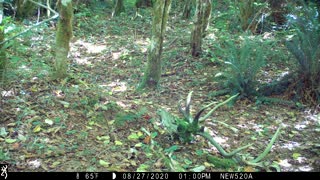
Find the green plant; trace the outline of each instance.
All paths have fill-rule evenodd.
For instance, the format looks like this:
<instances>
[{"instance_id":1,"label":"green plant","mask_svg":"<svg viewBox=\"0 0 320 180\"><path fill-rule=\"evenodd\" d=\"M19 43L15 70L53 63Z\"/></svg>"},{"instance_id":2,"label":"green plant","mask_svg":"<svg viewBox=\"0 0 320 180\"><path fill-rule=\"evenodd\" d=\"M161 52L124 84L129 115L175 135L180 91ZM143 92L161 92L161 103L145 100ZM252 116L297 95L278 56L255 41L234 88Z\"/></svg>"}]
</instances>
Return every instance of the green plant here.
<instances>
[{"instance_id":1,"label":"green plant","mask_svg":"<svg viewBox=\"0 0 320 180\"><path fill-rule=\"evenodd\" d=\"M193 140L193 135L199 135L209 140L212 145L214 145L221 154L226 157L231 157L240 151L252 145L250 144L239 148L229 153L224 150L219 143L218 143L206 132L204 132L204 127L200 126L200 122L205 121L216 109L232 100L239 95L237 94L231 97L225 101L217 105L207 113L204 117L200 117L203 112L208 108L212 106L215 102L211 103L203 108L196 114L194 118L192 117L190 109L191 105L192 90L188 95L185 105L185 110L183 110L179 102L179 106L180 114L181 112L184 118L176 118L166 111L162 109L158 110L158 113L160 116L162 124L165 126L169 133L174 135L179 138L184 142L189 142Z\"/></svg>"},{"instance_id":2,"label":"green plant","mask_svg":"<svg viewBox=\"0 0 320 180\"><path fill-rule=\"evenodd\" d=\"M191 102L192 90L188 95L185 105L185 109L183 110L179 102L179 110L183 115L184 118L177 118L161 108L158 112L160 116L162 124L166 127L166 129L170 134L174 134L176 135L185 142L190 142L194 135L199 135L203 137L216 147L223 157L228 158L233 158L232 162L230 161L223 162L218 165L225 166L232 166L233 162L237 162L240 164L244 164L254 166L265 167L263 160L270 151L272 147L280 133L281 128L279 127L266 148L257 158L247 158L246 156L239 154L239 152L253 145L249 144L242 147L238 148L230 153L225 151L221 145L213 139L209 133L204 131L204 127L200 126L200 122L205 121L216 109L232 100L239 95L237 94L233 96L221 103L220 103L213 108L204 116L200 117L203 112L208 108L215 104L214 102L209 104L205 106L196 114L194 118L191 115ZM213 158L211 157L212 162L218 163L222 162L219 159ZM271 164L270 166L275 166L275 164Z\"/></svg>"},{"instance_id":3,"label":"green plant","mask_svg":"<svg viewBox=\"0 0 320 180\"><path fill-rule=\"evenodd\" d=\"M250 98L258 95L257 90L259 86L256 76L259 71L265 64L265 59L262 51L263 47L261 44L265 43L260 41L258 38L254 38L250 39L248 38L244 38L246 39L238 44L234 42L227 42L226 49L218 49L223 52L227 55L225 62L227 65L227 67L223 73L219 73L225 77L218 79L221 83L227 90L233 94L240 93L240 97L246 97Z\"/></svg>"},{"instance_id":4,"label":"green plant","mask_svg":"<svg viewBox=\"0 0 320 180\"><path fill-rule=\"evenodd\" d=\"M5 161L10 160L10 157L9 152L6 152L1 149L0 152L0 161Z\"/></svg>"},{"instance_id":5,"label":"green plant","mask_svg":"<svg viewBox=\"0 0 320 180\"><path fill-rule=\"evenodd\" d=\"M320 24L317 18L317 12L315 8L310 8L305 5L304 8L301 9L300 16L293 20L291 20L295 28L296 34L292 40L285 42L288 49L294 56L298 65L298 70L292 74L297 74L295 78L296 81L293 87L298 93L299 99L306 102L316 105L320 103L320 60Z\"/></svg>"}]
</instances>

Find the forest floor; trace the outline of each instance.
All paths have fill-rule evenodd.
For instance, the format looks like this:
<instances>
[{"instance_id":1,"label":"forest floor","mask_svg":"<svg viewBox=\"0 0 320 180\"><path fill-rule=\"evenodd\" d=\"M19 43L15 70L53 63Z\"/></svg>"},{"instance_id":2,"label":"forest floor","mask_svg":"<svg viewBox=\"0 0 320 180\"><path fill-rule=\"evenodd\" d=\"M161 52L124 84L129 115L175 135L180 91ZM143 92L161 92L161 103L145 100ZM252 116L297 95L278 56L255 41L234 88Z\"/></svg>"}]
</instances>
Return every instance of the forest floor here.
<instances>
[{"instance_id":1,"label":"forest floor","mask_svg":"<svg viewBox=\"0 0 320 180\"><path fill-rule=\"evenodd\" d=\"M202 107L212 102L222 102L230 96L212 97L212 93L219 89L219 84L213 80L214 75L222 70L220 65L212 60L210 53L216 51L211 45L219 40L217 30L211 29L211 33L204 41L204 55L198 58L191 58L189 48L191 22L182 20L178 14L172 14L168 24L162 57L163 63L163 74L160 87L154 91L137 92L136 89L143 75L147 56L147 48L150 36L151 17L146 15L134 19L128 15L108 19L106 14L96 14L89 18L85 16L76 16L74 35L71 45L69 77L62 81L50 80L50 72L54 59L52 47L54 43L55 31L52 27L41 27L16 40L8 54L12 63L10 80L0 89L2 94L0 115L0 163L6 162L11 165L11 171L188 171L275 171L275 169L249 166L221 167L208 162L207 154L223 158L216 149L206 140L198 136L193 143L186 144L171 138L161 125L157 110L162 108L179 117L178 104L179 100L185 100L189 92L193 90L192 103L193 114ZM319 109L307 108L300 109L276 104L261 104L241 98L232 106L222 106L204 124L208 132L229 152L241 146L251 143L254 145L241 153L256 157L262 153L278 127L283 126L282 132L264 161L279 165L281 171L320 171ZM264 70L272 80L289 69L282 63L271 63Z\"/></svg>"}]
</instances>

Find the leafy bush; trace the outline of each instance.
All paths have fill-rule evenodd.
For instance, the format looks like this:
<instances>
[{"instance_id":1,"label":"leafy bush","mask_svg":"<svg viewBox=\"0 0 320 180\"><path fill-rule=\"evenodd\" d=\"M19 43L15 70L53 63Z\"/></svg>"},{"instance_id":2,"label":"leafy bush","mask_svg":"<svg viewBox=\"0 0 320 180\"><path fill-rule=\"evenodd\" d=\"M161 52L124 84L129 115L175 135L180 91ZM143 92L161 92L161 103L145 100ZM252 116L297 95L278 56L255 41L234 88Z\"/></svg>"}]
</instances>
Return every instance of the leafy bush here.
<instances>
[{"instance_id":1,"label":"leafy bush","mask_svg":"<svg viewBox=\"0 0 320 180\"><path fill-rule=\"evenodd\" d=\"M286 45L288 49L293 55L297 61L298 67L299 69L295 70L297 82L292 86L296 90L300 100L313 104L319 104L320 100L320 29L319 22L317 18L317 12L315 8L305 6L301 9L300 16L296 18L291 20L291 22L296 29L296 34L291 40L286 42Z\"/></svg>"},{"instance_id":2,"label":"leafy bush","mask_svg":"<svg viewBox=\"0 0 320 180\"><path fill-rule=\"evenodd\" d=\"M227 42L226 49L220 49L226 55L224 63L228 65L222 74L224 78L219 80L226 89L233 94L240 93L242 97L251 97L257 95L257 91L258 83L256 79L256 75L259 71L265 64L265 59L263 53L263 49L262 42L255 38L247 38L238 44L234 42Z\"/></svg>"}]
</instances>

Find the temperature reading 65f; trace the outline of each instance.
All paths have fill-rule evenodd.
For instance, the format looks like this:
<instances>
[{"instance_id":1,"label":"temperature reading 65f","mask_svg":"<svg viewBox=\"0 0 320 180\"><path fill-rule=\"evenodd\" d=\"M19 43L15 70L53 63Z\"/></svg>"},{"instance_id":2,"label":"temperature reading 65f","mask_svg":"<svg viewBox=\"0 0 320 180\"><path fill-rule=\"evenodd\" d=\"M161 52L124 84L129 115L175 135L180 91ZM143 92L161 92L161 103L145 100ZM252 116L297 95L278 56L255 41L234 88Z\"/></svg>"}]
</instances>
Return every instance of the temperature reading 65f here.
<instances>
[{"instance_id":1,"label":"temperature reading 65f","mask_svg":"<svg viewBox=\"0 0 320 180\"><path fill-rule=\"evenodd\" d=\"M85 179L87 180L91 180L98 179L98 173L85 173Z\"/></svg>"}]
</instances>

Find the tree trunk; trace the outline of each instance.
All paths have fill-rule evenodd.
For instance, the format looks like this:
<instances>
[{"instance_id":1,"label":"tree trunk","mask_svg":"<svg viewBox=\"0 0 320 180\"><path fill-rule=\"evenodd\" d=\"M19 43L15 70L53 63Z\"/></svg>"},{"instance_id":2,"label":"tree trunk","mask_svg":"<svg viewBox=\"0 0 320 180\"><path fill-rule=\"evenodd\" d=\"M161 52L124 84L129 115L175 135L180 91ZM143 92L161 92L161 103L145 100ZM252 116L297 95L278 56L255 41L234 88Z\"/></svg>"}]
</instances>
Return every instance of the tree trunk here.
<instances>
[{"instance_id":1,"label":"tree trunk","mask_svg":"<svg viewBox=\"0 0 320 180\"><path fill-rule=\"evenodd\" d=\"M196 12L195 17L195 21L193 27L193 29L191 35L191 46L192 56L195 57L199 56L201 53L202 39L204 36L205 30L207 29L211 12L211 0L197 0Z\"/></svg>"},{"instance_id":2,"label":"tree trunk","mask_svg":"<svg viewBox=\"0 0 320 180\"><path fill-rule=\"evenodd\" d=\"M4 44L0 44L0 82L3 78L6 66L6 56L4 46ZM0 5L0 43L4 41L5 37L4 30L4 25L3 20L4 16L3 11L3 2L1 2Z\"/></svg>"},{"instance_id":3,"label":"tree trunk","mask_svg":"<svg viewBox=\"0 0 320 180\"><path fill-rule=\"evenodd\" d=\"M72 1L70 0L65 0L63 4L61 1L63 0L59 0L58 3L58 7L60 15L58 22L56 36L56 45L55 50L56 54L55 67L56 78L62 78L66 76L67 74L67 70L68 62L67 58L70 47L69 46L70 39L72 38L72 22L73 14Z\"/></svg>"},{"instance_id":4,"label":"tree trunk","mask_svg":"<svg viewBox=\"0 0 320 180\"><path fill-rule=\"evenodd\" d=\"M156 88L158 85L160 81L161 73L161 56L163 45L163 41L165 33L167 20L169 15L171 0L156 0L155 4L154 5L153 17L152 26L152 35L150 44L148 50L148 60L147 65L144 76L142 80L142 82L139 88L140 89L147 87L150 88Z\"/></svg>"},{"instance_id":5,"label":"tree trunk","mask_svg":"<svg viewBox=\"0 0 320 180\"><path fill-rule=\"evenodd\" d=\"M116 0L116 2L114 10L112 14L112 16L118 16L123 12L125 12L125 8L123 2L123 0Z\"/></svg>"},{"instance_id":6,"label":"tree trunk","mask_svg":"<svg viewBox=\"0 0 320 180\"><path fill-rule=\"evenodd\" d=\"M205 3L204 6L204 11L203 22L202 37L204 38L206 35L207 30L209 26L209 22L211 17L212 5L211 0L208 0L208 3Z\"/></svg>"}]
</instances>

